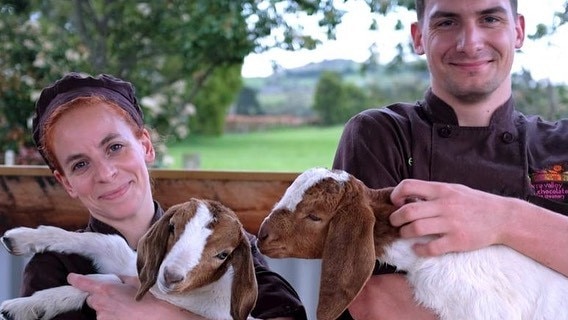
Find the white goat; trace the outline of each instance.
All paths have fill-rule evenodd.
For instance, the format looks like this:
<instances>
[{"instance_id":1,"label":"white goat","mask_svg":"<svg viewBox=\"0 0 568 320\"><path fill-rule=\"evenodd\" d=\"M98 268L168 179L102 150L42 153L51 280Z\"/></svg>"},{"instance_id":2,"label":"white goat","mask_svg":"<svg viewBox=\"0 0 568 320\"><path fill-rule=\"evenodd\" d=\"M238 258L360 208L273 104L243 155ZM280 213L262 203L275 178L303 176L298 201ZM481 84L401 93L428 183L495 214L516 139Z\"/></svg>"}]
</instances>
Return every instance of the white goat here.
<instances>
[{"instance_id":1,"label":"white goat","mask_svg":"<svg viewBox=\"0 0 568 320\"><path fill-rule=\"evenodd\" d=\"M370 190L362 182L345 172L315 168L302 173L292 184L261 225L258 236L258 245L261 252L269 257L278 258L292 257L310 259L322 259L322 269L317 317L320 320L336 319L348 306L371 275L376 260L394 265L406 272L417 302L433 310L441 319L452 320L508 319L515 320L542 319L568 319L568 278L505 246L497 245L471 252L449 253L441 256L424 258L416 256L412 249L413 244L427 241L431 238L400 239L397 229L390 224L388 218L395 209L390 200L391 188Z\"/></svg>"},{"instance_id":2,"label":"white goat","mask_svg":"<svg viewBox=\"0 0 568 320\"><path fill-rule=\"evenodd\" d=\"M15 255L25 255L37 252L49 251L79 254L92 259L99 272L108 275L92 275L118 281L118 274L134 276L138 275L141 283L136 299L140 299L149 291L156 297L210 319L247 319L256 302L257 286L249 241L235 213L230 209L215 201L192 199L187 202L173 206L153 225L140 241L137 253L130 249L125 240L117 235L107 235L87 232L83 233L71 232L55 227L41 226L36 229L22 227L8 230L2 238L2 242L9 252ZM35 292L32 296L3 301L0 307L0 319L22 320L33 319L49 319L62 312L79 309L83 306L87 294L71 286L63 286Z\"/></svg>"}]
</instances>

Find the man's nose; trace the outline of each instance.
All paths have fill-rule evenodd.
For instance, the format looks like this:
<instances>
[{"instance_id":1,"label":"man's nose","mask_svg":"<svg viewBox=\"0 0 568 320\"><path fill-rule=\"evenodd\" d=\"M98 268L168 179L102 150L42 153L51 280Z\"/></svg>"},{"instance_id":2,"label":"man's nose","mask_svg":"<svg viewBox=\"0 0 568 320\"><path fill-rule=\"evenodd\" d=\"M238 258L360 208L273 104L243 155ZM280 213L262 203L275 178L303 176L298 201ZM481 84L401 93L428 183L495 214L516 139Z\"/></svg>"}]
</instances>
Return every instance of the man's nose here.
<instances>
[{"instance_id":1,"label":"man's nose","mask_svg":"<svg viewBox=\"0 0 568 320\"><path fill-rule=\"evenodd\" d=\"M484 38L483 33L481 29L477 24L473 23L466 23L460 31L460 33L457 42L457 52L463 52L469 55L473 55L483 48L484 42Z\"/></svg>"}]
</instances>

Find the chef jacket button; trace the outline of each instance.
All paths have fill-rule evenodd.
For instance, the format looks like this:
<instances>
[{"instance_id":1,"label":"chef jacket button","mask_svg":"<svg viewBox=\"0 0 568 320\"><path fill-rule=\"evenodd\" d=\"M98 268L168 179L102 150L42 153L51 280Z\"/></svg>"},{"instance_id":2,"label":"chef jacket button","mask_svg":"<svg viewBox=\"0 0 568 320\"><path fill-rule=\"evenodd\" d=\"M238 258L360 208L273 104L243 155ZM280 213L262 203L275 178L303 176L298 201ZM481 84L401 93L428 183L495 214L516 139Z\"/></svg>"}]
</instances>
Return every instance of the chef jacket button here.
<instances>
[{"instance_id":1,"label":"chef jacket button","mask_svg":"<svg viewBox=\"0 0 568 320\"><path fill-rule=\"evenodd\" d=\"M508 132L504 132L501 138L503 142L508 144L513 142L515 139L512 133Z\"/></svg>"},{"instance_id":2,"label":"chef jacket button","mask_svg":"<svg viewBox=\"0 0 568 320\"><path fill-rule=\"evenodd\" d=\"M447 127L443 127L439 129L438 128L438 133L441 137L445 138L449 138L450 137L452 132L451 128Z\"/></svg>"}]
</instances>

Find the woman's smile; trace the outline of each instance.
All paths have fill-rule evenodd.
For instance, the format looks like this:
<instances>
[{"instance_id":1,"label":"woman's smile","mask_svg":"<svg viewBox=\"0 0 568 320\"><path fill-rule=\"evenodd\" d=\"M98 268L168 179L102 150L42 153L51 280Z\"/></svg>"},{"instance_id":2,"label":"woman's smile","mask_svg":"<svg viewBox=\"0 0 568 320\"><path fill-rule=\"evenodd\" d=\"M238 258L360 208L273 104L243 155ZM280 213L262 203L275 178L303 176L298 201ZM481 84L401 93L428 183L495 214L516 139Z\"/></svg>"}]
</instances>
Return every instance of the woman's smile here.
<instances>
[{"instance_id":1,"label":"woman's smile","mask_svg":"<svg viewBox=\"0 0 568 320\"><path fill-rule=\"evenodd\" d=\"M123 184L112 190L105 192L99 196L100 201L101 200L115 200L122 197L123 196L128 192L130 188L132 183L130 182L126 182L128 183Z\"/></svg>"}]
</instances>

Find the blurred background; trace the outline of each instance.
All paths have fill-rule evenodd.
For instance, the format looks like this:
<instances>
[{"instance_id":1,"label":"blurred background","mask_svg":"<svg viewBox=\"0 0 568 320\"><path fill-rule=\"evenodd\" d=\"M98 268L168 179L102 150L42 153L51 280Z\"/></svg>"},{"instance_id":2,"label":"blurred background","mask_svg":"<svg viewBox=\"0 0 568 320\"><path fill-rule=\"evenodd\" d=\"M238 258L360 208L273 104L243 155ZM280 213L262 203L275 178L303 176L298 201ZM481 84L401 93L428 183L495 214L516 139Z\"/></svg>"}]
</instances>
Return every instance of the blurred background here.
<instances>
[{"instance_id":1,"label":"blurred background","mask_svg":"<svg viewBox=\"0 0 568 320\"><path fill-rule=\"evenodd\" d=\"M343 124L350 117L361 110L398 101L416 101L427 87L428 75L424 58L414 54L410 44L409 25L415 19L414 0L297 0L275 1L242 0L90 1L0 0L0 164L8 160L17 164L42 163L31 144L29 127L35 100L42 88L71 70L93 74L109 73L130 81L134 84L148 124L161 140L158 167L214 169L297 171L316 165L329 165ZM565 0L521 1L518 10L526 16L527 38L517 57L514 68L515 97L520 110L552 119L568 116L568 94L566 88L566 66L568 5ZM306 144L321 146L318 150L296 149ZM262 148L265 159L254 159L258 148ZM227 150L231 157L221 157Z\"/></svg>"}]
</instances>

